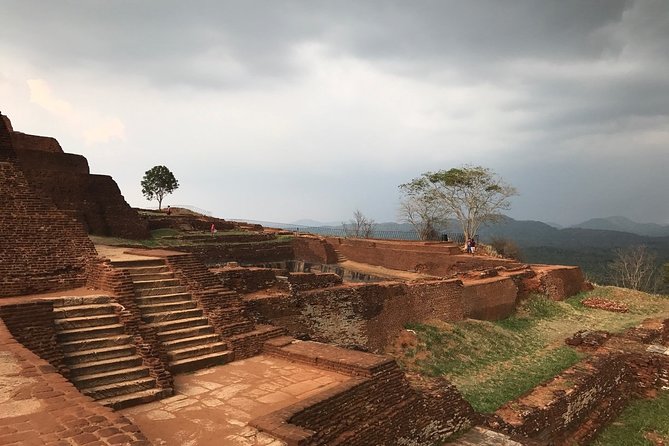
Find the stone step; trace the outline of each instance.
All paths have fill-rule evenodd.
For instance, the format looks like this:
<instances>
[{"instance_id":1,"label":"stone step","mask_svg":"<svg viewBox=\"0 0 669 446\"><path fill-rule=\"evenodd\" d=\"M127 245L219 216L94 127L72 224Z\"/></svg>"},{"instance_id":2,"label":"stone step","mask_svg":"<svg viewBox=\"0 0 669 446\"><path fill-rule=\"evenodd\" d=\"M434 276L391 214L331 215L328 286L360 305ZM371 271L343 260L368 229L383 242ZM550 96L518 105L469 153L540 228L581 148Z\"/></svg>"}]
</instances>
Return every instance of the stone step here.
<instances>
[{"instance_id":1,"label":"stone step","mask_svg":"<svg viewBox=\"0 0 669 446\"><path fill-rule=\"evenodd\" d=\"M172 273L168 266L165 265L161 266L139 267L133 267L125 268L128 273L133 277L149 274L160 274L167 273L172 274Z\"/></svg>"},{"instance_id":2,"label":"stone step","mask_svg":"<svg viewBox=\"0 0 669 446\"><path fill-rule=\"evenodd\" d=\"M169 366L170 370L173 374L187 372L201 369L207 367L224 364L230 362L234 359L234 352L227 350L226 351L190 358L183 359L171 362Z\"/></svg>"},{"instance_id":3,"label":"stone step","mask_svg":"<svg viewBox=\"0 0 669 446\"><path fill-rule=\"evenodd\" d=\"M168 355L171 362L194 357L207 355L227 350L227 343L218 341L220 342L216 342L200 345L187 347L176 350L168 350Z\"/></svg>"},{"instance_id":4,"label":"stone step","mask_svg":"<svg viewBox=\"0 0 669 446\"><path fill-rule=\"evenodd\" d=\"M97 361L88 362L69 366L70 372L72 376L88 375L93 374L122 369L136 367L142 365L142 358L137 355L136 355Z\"/></svg>"},{"instance_id":5,"label":"stone step","mask_svg":"<svg viewBox=\"0 0 669 446\"><path fill-rule=\"evenodd\" d=\"M187 287L178 285L180 286L173 286L153 288L141 289L135 289L136 296L142 297L155 296L160 296L171 295L179 293L184 293L188 292Z\"/></svg>"},{"instance_id":6,"label":"stone step","mask_svg":"<svg viewBox=\"0 0 669 446\"><path fill-rule=\"evenodd\" d=\"M173 278L168 278L166 279L153 280L143 281L137 281L133 279L133 285L135 290L139 290L159 288L163 288L175 286L179 286L181 282L177 279Z\"/></svg>"},{"instance_id":7,"label":"stone step","mask_svg":"<svg viewBox=\"0 0 669 446\"><path fill-rule=\"evenodd\" d=\"M65 353L65 357L66 361L69 365L74 364L78 364L122 357L131 356L136 353L136 348L132 345L124 345L118 346L83 350Z\"/></svg>"},{"instance_id":8,"label":"stone step","mask_svg":"<svg viewBox=\"0 0 669 446\"><path fill-rule=\"evenodd\" d=\"M98 400L97 403L113 408L114 410L118 410L140 404L148 403L163 398L172 394L174 390L170 389L153 388L134 393Z\"/></svg>"},{"instance_id":9,"label":"stone step","mask_svg":"<svg viewBox=\"0 0 669 446\"><path fill-rule=\"evenodd\" d=\"M142 366L122 369L112 370L104 372L75 376L71 377L71 381L75 384L77 388L82 389L99 386L131 380L141 379L150 375L150 371L148 367Z\"/></svg>"},{"instance_id":10,"label":"stone step","mask_svg":"<svg viewBox=\"0 0 669 446\"><path fill-rule=\"evenodd\" d=\"M112 304L88 304L90 305L63 306L54 309L54 317L58 319L91 316L102 315L115 314L116 305Z\"/></svg>"},{"instance_id":11,"label":"stone step","mask_svg":"<svg viewBox=\"0 0 669 446\"><path fill-rule=\"evenodd\" d=\"M108 296L78 296L74 297L63 297L51 299L54 308L58 308L66 306L78 306L82 305L103 304L113 302L113 299Z\"/></svg>"},{"instance_id":12,"label":"stone step","mask_svg":"<svg viewBox=\"0 0 669 446\"><path fill-rule=\"evenodd\" d=\"M148 325L155 327L158 333L166 331L172 331L180 329L194 327L199 326L208 325L208 320L203 317L195 317L191 318L169 321L152 323Z\"/></svg>"},{"instance_id":13,"label":"stone step","mask_svg":"<svg viewBox=\"0 0 669 446\"><path fill-rule=\"evenodd\" d=\"M165 259L142 259L140 260L114 261L110 262L113 267L127 269L133 268L156 267L166 266Z\"/></svg>"},{"instance_id":14,"label":"stone step","mask_svg":"<svg viewBox=\"0 0 669 446\"><path fill-rule=\"evenodd\" d=\"M150 273L136 273L131 275L133 282L142 282L154 280L159 280L174 279L174 274L169 270L164 272Z\"/></svg>"},{"instance_id":15,"label":"stone step","mask_svg":"<svg viewBox=\"0 0 669 446\"><path fill-rule=\"evenodd\" d=\"M115 335L124 335L124 328L122 324L110 324L112 325L90 327L74 329L63 330L57 333L57 339L61 342L66 342L79 340L109 337Z\"/></svg>"},{"instance_id":16,"label":"stone step","mask_svg":"<svg viewBox=\"0 0 669 446\"><path fill-rule=\"evenodd\" d=\"M222 336L229 337L245 333L254 330L254 324L249 321L241 321L235 323L226 325L222 327L221 332Z\"/></svg>"},{"instance_id":17,"label":"stone step","mask_svg":"<svg viewBox=\"0 0 669 446\"><path fill-rule=\"evenodd\" d=\"M220 342L220 336L215 333L210 334L203 334L205 335L194 336L167 341L161 342L167 351L175 351L180 349L184 349L188 347L197 346L211 343Z\"/></svg>"},{"instance_id":18,"label":"stone step","mask_svg":"<svg viewBox=\"0 0 669 446\"><path fill-rule=\"evenodd\" d=\"M63 352L67 354L68 353L84 350L101 349L117 346L123 346L132 343L132 338L128 335L118 335L116 336L101 337L93 339L85 339L67 342L63 342L59 344Z\"/></svg>"},{"instance_id":19,"label":"stone step","mask_svg":"<svg viewBox=\"0 0 669 446\"><path fill-rule=\"evenodd\" d=\"M157 304L162 304L170 302L192 301L192 296L188 293L177 293L173 294L169 294L156 296L139 296L135 298L139 306L147 306Z\"/></svg>"},{"instance_id":20,"label":"stone step","mask_svg":"<svg viewBox=\"0 0 669 446\"><path fill-rule=\"evenodd\" d=\"M191 338L197 336L208 335L214 333L214 328L209 325L201 325L203 326L198 326L179 329L162 331L157 333L158 339L162 342Z\"/></svg>"},{"instance_id":21,"label":"stone step","mask_svg":"<svg viewBox=\"0 0 669 446\"><path fill-rule=\"evenodd\" d=\"M74 317L62 319L55 319L54 321L57 330L66 330L90 327L108 326L119 322L118 316L114 314L103 315L79 317Z\"/></svg>"},{"instance_id":22,"label":"stone step","mask_svg":"<svg viewBox=\"0 0 669 446\"><path fill-rule=\"evenodd\" d=\"M156 387L156 380L152 377L149 376L120 382L82 389L82 393L93 398L93 399L98 400L137 392Z\"/></svg>"},{"instance_id":23,"label":"stone step","mask_svg":"<svg viewBox=\"0 0 669 446\"><path fill-rule=\"evenodd\" d=\"M138 307L143 315L148 315L154 313L161 313L169 311L174 311L192 309L197 307L196 303L191 300L183 300L181 301L159 303L148 305L139 305Z\"/></svg>"},{"instance_id":24,"label":"stone step","mask_svg":"<svg viewBox=\"0 0 669 446\"><path fill-rule=\"evenodd\" d=\"M168 321L175 320L192 319L193 318L202 317L203 313L202 309L196 308L191 309L170 311L165 312L155 313L146 314L142 315L142 319L148 323L155 323Z\"/></svg>"}]
</instances>

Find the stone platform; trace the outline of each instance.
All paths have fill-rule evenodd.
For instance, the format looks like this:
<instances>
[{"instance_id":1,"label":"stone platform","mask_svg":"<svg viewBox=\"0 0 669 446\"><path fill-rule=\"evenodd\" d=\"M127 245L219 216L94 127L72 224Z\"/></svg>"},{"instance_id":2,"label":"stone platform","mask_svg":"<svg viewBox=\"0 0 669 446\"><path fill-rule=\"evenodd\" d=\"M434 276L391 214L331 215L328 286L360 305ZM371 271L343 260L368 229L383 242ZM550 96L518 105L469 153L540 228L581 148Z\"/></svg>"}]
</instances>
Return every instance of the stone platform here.
<instances>
[{"instance_id":1,"label":"stone platform","mask_svg":"<svg viewBox=\"0 0 669 446\"><path fill-rule=\"evenodd\" d=\"M265 355L255 357L175 377L175 396L121 411L127 418L136 423L155 445L175 446L196 445L200 446L215 445L245 446L264 445L279 446L285 444L247 425L249 421L305 399L350 379L349 376Z\"/></svg>"}]
</instances>

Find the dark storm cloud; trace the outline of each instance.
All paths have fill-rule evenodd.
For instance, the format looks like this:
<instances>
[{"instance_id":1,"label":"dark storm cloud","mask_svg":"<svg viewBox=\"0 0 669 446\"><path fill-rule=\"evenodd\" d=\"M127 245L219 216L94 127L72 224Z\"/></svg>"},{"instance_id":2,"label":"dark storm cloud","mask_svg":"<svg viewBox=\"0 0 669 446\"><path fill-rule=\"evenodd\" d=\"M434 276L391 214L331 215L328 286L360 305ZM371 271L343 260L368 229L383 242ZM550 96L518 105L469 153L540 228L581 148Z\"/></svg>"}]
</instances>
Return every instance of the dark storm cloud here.
<instances>
[{"instance_id":1,"label":"dark storm cloud","mask_svg":"<svg viewBox=\"0 0 669 446\"><path fill-rule=\"evenodd\" d=\"M111 69L145 76L154 82L223 84L246 77L270 77L294 74L292 50L302 42L323 41L334 49L372 60L391 61L437 71L452 64L461 70L473 64L482 70L513 58L548 58L555 60L597 57L607 51L618 51L614 41L593 37L596 31L620 20L627 4L621 0L579 1L554 0L538 2L531 0L509 2L487 1L349 1L327 2L299 1L195 2L171 1L95 1L43 2L12 0L3 2L3 16L0 20L0 38L32 56L33 62L51 66L99 63ZM229 60L231 64L238 64L241 71L223 67L208 73L196 66L199 58L207 60ZM182 68L194 63L197 68L188 70Z\"/></svg>"},{"instance_id":2,"label":"dark storm cloud","mask_svg":"<svg viewBox=\"0 0 669 446\"><path fill-rule=\"evenodd\" d=\"M668 209L651 204L666 201L668 151L669 95L669 0L512 0L260 1L90 0L68 1L4 0L0 6L0 51L9 51L42 71L88 71L122 79L139 79L161 91L170 87L185 87L201 93L251 90L271 94L272 86L298 84L314 69L300 57L300 49L314 44L337 64L338 58L359 60L374 70L430 87L417 91L437 95L443 88L481 90L470 109L449 108L448 99L429 103L436 115L466 120L478 109L496 106L501 113L519 117L504 126L499 139L514 131L523 137L494 153L489 151L480 163L503 167L516 163L509 171L522 177L515 182L525 190L516 207L525 216L566 222L625 211L626 203L634 203L634 212L644 212L642 219L669 222ZM594 152L623 151L630 143L628 158L608 167L602 159L581 158L565 186L554 166L566 170L570 164L559 156L587 147ZM336 138L329 134L317 135L325 141L341 140L343 145L364 138L367 124L376 118L357 109L361 131L339 128ZM644 184L643 199L639 199L640 188L621 188L618 181L632 165L651 183ZM599 175L597 191L616 190L615 196L604 199L576 197L579 190L590 191L594 173ZM543 196L531 196L537 190L554 193L563 206L552 216L550 204L542 208ZM406 171L394 172L399 183L419 173ZM326 102L321 112L324 116L338 108ZM312 127L329 131L331 122L318 122ZM505 94L488 102L488 89ZM336 121L356 129L344 117ZM438 134L449 136L452 126ZM519 167L524 159L535 164ZM493 130L498 122L486 122ZM536 185L550 178L553 183Z\"/></svg>"}]
</instances>

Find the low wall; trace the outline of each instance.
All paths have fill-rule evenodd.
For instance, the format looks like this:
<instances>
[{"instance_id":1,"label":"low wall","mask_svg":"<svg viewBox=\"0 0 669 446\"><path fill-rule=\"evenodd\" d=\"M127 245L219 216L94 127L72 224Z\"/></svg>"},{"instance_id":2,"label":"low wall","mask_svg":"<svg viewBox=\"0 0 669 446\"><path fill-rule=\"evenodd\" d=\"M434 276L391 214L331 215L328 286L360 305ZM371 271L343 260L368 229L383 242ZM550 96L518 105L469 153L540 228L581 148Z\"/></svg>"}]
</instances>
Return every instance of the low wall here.
<instances>
[{"instance_id":1,"label":"low wall","mask_svg":"<svg viewBox=\"0 0 669 446\"><path fill-rule=\"evenodd\" d=\"M465 314L462 306L463 288L461 281L451 280L405 284L389 282L381 284L347 285L287 294L246 298L248 314L259 323L269 323L282 327L294 336L347 346L355 346L378 352L383 351L395 338L407 323L439 319L449 321L462 320Z\"/></svg>"},{"instance_id":2,"label":"low wall","mask_svg":"<svg viewBox=\"0 0 669 446\"><path fill-rule=\"evenodd\" d=\"M464 316L469 318L493 321L503 319L510 316L515 311L518 293L518 288L512 279L508 277L496 277L465 284L462 299L463 304Z\"/></svg>"},{"instance_id":3,"label":"low wall","mask_svg":"<svg viewBox=\"0 0 669 446\"><path fill-rule=\"evenodd\" d=\"M609 421L622 411L632 394L634 376L626 365L629 359L628 354L611 354L588 359L565 371L547 383L534 389L528 394L499 409L489 424L494 428L500 428L508 433L540 440L548 444L571 444L564 441L583 424L589 422L588 435L579 435L579 440L576 444L586 444Z\"/></svg>"},{"instance_id":4,"label":"low wall","mask_svg":"<svg viewBox=\"0 0 669 446\"><path fill-rule=\"evenodd\" d=\"M618 335L602 332L580 331L565 341L570 345L578 345L580 350L592 355L515 400L506 404L487 419L487 424L491 427L544 444L559 446L570 446L576 444L589 444L627 405L632 398L656 396L656 391L669 385L669 348L658 344L669 327L669 321L647 320L641 325Z\"/></svg>"}]
</instances>

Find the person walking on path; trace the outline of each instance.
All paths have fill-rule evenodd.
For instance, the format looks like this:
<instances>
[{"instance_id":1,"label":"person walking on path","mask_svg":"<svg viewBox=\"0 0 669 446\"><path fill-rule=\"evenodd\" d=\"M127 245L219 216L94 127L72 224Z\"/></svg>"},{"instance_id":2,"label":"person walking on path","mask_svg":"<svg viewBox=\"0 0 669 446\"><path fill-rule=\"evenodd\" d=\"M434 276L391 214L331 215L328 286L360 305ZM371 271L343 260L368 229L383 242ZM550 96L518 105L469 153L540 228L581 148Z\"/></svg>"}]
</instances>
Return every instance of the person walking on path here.
<instances>
[{"instance_id":1,"label":"person walking on path","mask_svg":"<svg viewBox=\"0 0 669 446\"><path fill-rule=\"evenodd\" d=\"M212 223L210 228L211 236L213 237L214 235L217 231L214 223Z\"/></svg>"}]
</instances>

